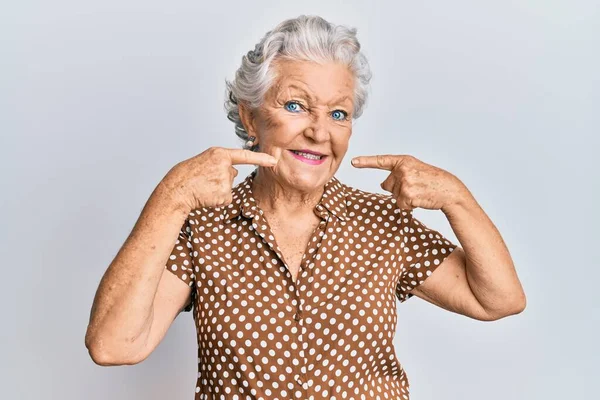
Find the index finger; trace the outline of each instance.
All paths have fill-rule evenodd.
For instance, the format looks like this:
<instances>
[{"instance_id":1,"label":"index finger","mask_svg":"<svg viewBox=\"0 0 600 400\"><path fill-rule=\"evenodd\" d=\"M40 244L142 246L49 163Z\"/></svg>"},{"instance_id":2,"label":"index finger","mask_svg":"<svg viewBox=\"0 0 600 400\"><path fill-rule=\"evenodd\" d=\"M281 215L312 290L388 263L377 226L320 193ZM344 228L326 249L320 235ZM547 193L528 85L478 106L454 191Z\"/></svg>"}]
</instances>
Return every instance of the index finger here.
<instances>
[{"instance_id":1,"label":"index finger","mask_svg":"<svg viewBox=\"0 0 600 400\"><path fill-rule=\"evenodd\" d=\"M360 168L374 168L388 170L392 170L399 160L401 156L383 155L376 155L372 156L361 156L353 158L352 161L353 166Z\"/></svg>"},{"instance_id":2,"label":"index finger","mask_svg":"<svg viewBox=\"0 0 600 400\"><path fill-rule=\"evenodd\" d=\"M227 149L232 165L247 164L251 165L255 165L267 167L274 167L277 163L277 159L269 154L257 152L252 151L244 149Z\"/></svg>"}]
</instances>

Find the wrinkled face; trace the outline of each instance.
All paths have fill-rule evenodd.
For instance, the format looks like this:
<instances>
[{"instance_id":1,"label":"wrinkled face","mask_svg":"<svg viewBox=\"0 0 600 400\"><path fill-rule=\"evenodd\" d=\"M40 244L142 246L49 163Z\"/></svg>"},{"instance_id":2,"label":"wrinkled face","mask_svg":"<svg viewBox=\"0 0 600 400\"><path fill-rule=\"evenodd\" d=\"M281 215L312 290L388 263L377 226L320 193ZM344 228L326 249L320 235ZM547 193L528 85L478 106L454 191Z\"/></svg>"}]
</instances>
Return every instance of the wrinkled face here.
<instances>
[{"instance_id":1,"label":"wrinkled face","mask_svg":"<svg viewBox=\"0 0 600 400\"><path fill-rule=\"evenodd\" d=\"M260 151L272 155L279 160L275 168L263 168L261 172L278 181L281 185L291 187L303 191L310 191L322 188L338 169L347 149L352 130L352 118L354 95L354 76L347 66L332 63L320 65L312 62L279 60L274 66L277 78L265 96L264 104L253 114L250 133L255 137Z\"/></svg>"}]
</instances>

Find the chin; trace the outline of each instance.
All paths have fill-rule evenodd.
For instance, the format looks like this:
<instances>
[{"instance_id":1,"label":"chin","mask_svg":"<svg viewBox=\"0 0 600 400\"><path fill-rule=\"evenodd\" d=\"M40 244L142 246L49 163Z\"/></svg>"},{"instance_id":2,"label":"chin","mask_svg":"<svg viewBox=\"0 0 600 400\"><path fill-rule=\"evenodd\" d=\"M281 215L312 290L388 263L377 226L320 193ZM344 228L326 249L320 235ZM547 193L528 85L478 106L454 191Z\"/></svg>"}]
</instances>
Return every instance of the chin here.
<instances>
[{"instance_id":1,"label":"chin","mask_svg":"<svg viewBox=\"0 0 600 400\"><path fill-rule=\"evenodd\" d=\"M322 188L330 179L330 169L324 166L321 166L312 170L309 168L297 168L291 169L282 177L291 186L299 190L306 191L308 192Z\"/></svg>"}]
</instances>

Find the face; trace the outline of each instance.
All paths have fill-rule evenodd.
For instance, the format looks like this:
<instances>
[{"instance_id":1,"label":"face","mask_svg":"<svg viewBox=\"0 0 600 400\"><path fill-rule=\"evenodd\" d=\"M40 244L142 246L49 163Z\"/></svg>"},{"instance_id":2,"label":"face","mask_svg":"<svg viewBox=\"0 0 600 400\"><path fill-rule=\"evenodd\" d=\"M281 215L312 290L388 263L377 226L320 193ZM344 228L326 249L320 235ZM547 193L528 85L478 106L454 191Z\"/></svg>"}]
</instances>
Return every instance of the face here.
<instances>
[{"instance_id":1,"label":"face","mask_svg":"<svg viewBox=\"0 0 600 400\"><path fill-rule=\"evenodd\" d=\"M322 65L306 61L285 61L279 60L274 66L277 78L265 97L263 105L251 114L241 106L240 115L248 133L256 137L255 144L259 146L259 151L272 155L279 160L275 168L261 168L260 172L278 181L281 185L291 187L303 191L310 191L322 188L338 169L347 149L352 130L352 118L354 95L354 76L347 66L332 63Z\"/></svg>"}]
</instances>

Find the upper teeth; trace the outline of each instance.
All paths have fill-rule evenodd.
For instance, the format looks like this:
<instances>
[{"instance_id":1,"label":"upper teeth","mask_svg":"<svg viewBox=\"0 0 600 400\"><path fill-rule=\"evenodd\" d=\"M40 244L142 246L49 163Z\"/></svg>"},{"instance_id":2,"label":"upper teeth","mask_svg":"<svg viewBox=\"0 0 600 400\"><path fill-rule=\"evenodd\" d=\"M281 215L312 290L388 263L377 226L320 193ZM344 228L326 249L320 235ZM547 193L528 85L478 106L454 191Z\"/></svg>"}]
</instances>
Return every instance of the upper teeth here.
<instances>
[{"instance_id":1,"label":"upper teeth","mask_svg":"<svg viewBox=\"0 0 600 400\"><path fill-rule=\"evenodd\" d=\"M320 160L321 158L321 156L316 155L308 153L296 151L292 151L296 154L301 155L301 156L309 159Z\"/></svg>"}]
</instances>

